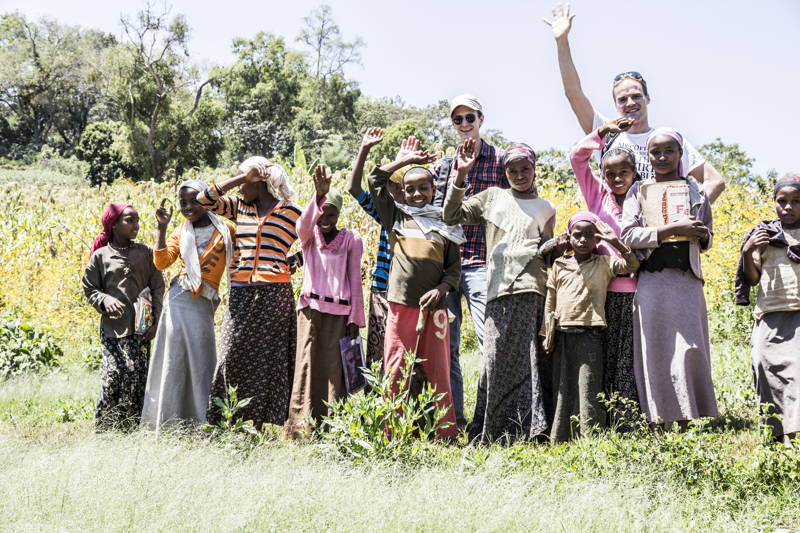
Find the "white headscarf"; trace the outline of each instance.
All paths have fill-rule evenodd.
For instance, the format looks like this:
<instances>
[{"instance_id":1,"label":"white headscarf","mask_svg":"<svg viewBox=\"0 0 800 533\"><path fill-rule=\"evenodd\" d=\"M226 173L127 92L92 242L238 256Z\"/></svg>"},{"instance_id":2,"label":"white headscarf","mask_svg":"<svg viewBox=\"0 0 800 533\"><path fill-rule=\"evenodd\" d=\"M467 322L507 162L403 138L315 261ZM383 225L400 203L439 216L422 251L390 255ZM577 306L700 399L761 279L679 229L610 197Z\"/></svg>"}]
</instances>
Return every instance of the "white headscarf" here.
<instances>
[{"instance_id":1,"label":"white headscarf","mask_svg":"<svg viewBox=\"0 0 800 533\"><path fill-rule=\"evenodd\" d=\"M196 243L194 226L189 221L185 221L180 237L180 253L185 266L187 279L193 292L197 291L202 283L200 262ZM230 265L233 252L232 239L229 230L224 223L216 214L208 212L211 223L222 236L226 251L226 266ZM208 186L200 180L193 179L185 181L178 186L178 195L181 188L188 188L200 192L204 191Z\"/></svg>"},{"instance_id":2,"label":"white headscarf","mask_svg":"<svg viewBox=\"0 0 800 533\"><path fill-rule=\"evenodd\" d=\"M290 201L294 200L295 192L289 184L289 176L281 165L272 163L264 157L260 156L252 156L241 163L238 169L242 172L247 172L253 167L259 165L270 165L268 169L269 177L265 182L270 193L274 197L280 201Z\"/></svg>"}]
</instances>

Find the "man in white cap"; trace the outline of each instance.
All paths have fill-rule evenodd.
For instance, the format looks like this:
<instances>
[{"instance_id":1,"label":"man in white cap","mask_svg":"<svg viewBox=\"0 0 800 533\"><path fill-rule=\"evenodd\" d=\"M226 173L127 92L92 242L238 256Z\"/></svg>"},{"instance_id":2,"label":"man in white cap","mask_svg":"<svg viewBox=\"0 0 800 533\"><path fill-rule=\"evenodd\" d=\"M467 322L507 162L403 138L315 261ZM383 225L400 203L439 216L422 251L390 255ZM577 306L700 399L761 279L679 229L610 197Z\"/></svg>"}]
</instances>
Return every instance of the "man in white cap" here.
<instances>
[{"instance_id":1,"label":"man in white cap","mask_svg":"<svg viewBox=\"0 0 800 533\"><path fill-rule=\"evenodd\" d=\"M466 241L461 246L461 277L458 289L447 294L448 308L455 318L450 324L451 384L456 421L460 428L466 425L463 404L463 381L459 359L460 333L462 314L461 300L463 296L466 300L481 349L483 342L487 279L486 274L486 245L482 227L478 225L463 225ZM450 107L450 119L461 142L471 138L476 141L477 159L469 173L465 183L466 190L464 198L468 198L492 186L508 187L502 164L502 152L480 137L480 128L484 120L482 105L476 96L464 94L453 98ZM434 166L434 173L443 184L457 172L453 158L445 157ZM443 193L438 201L443 201Z\"/></svg>"}]
</instances>

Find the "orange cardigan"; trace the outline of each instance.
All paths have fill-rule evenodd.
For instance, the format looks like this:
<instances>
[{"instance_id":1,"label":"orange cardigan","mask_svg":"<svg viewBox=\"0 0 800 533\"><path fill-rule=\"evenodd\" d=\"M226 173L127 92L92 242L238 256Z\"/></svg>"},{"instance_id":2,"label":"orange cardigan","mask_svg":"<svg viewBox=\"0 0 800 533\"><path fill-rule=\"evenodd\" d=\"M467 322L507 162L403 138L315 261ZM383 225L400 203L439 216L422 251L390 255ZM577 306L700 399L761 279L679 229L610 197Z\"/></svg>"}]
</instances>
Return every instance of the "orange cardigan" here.
<instances>
[{"instance_id":1,"label":"orange cardigan","mask_svg":"<svg viewBox=\"0 0 800 533\"><path fill-rule=\"evenodd\" d=\"M219 288L221 278L226 266L226 257L224 241L219 231L215 229L208 246L199 258L201 270L201 279L215 289ZM153 250L153 260L157 269L164 270L171 266L180 255L180 237L184 227L189 222L185 222L174 230L167 240L165 248ZM230 221L222 219L233 240L235 234L235 225ZM193 292L193 298L198 297L202 289L202 285L198 290ZM179 276L187 273L183 264Z\"/></svg>"}]
</instances>

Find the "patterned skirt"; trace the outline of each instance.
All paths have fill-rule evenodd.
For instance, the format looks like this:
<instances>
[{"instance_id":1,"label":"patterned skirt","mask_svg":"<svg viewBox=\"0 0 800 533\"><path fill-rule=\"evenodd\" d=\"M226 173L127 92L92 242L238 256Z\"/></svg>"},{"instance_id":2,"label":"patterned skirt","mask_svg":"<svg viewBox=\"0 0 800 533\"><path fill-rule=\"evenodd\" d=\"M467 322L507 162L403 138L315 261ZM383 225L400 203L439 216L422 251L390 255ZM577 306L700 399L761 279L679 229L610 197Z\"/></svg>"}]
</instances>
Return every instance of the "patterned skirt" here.
<instances>
[{"instance_id":1,"label":"patterned skirt","mask_svg":"<svg viewBox=\"0 0 800 533\"><path fill-rule=\"evenodd\" d=\"M119 338L105 336L101 330L102 361L101 388L95 411L95 423L98 430L118 429L125 430L135 429L139 424L146 388L150 355L150 341L145 341L142 335L132 335Z\"/></svg>"},{"instance_id":2,"label":"patterned skirt","mask_svg":"<svg viewBox=\"0 0 800 533\"><path fill-rule=\"evenodd\" d=\"M604 392L607 398L611 398L614 393L626 401L611 413L610 421L620 423L625 427L624 422L634 420L641 412L635 378L634 366L633 302L635 293L608 292L606 297L605 312L607 327L604 332L605 357L604 370Z\"/></svg>"},{"instance_id":3,"label":"patterned skirt","mask_svg":"<svg viewBox=\"0 0 800 533\"><path fill-rule=\"evenodd\" d=\"M255 427L260 430L264 423L281 425L286 421L294 372L296 337L296 324L295 305L291 283L271 283L264 285L231 287L228 304L221 333L221 351L209 398L208 423L217 424L221 419L221 411L213 402L215 398L226 399L228 386L236 387L238 400L251 398L250 403L235 414L235 418L252 421Z\"/></svg>"},{"instance_id":4,"label":"patterned skirt","mask_svg":"<svg viewBox=\"0 0 800 533\"><path fill-rule=\"evenodd\" d=\"M388 306L387 293L383 292L370 292L366 362L368 367L375 361L383 361L385 335L386 335L386 322L388 314Z\"/></svg>"},{"instance_id":5,"label":"patterned skirt","mask_svg":"<svg viewBox=\"0 0 800 533\"><path fill-rule=\"evenodd\" d=\"M530 438L546 433L548 424L546 415L544 394L540 377L539 360L540 350L538 336L543 314L544 298L537 293L522 293L499 297L487 303L486 309L484 345L485 352L479 378L485 386L481 388L476 403L475 414L468 430L471 439L478 438L487 441L505 437L509 439Z\"/></svg>"}]
</instances>

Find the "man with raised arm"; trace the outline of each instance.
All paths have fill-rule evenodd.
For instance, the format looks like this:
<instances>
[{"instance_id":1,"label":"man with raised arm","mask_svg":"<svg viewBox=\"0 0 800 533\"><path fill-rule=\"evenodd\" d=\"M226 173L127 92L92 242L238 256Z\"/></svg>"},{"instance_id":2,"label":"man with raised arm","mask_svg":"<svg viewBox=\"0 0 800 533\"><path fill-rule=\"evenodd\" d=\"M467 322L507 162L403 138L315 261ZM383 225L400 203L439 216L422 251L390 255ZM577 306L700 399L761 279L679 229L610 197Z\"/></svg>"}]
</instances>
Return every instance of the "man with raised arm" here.
<instances>
[{"instance_id":1,"label":"man with raised arm","mask_svg":"<svg viewBox=\"0 0 800 533\"><path fill-rule=\"evenodd\" d=\"M613 78L612 93L618 114L633 121L630 129L611 139L606 139L605 149L614 148L624 148L632 152L636 159L638 172L642 179L650 179L654 174L647 155L647 138L654 128L650 126L648 119L648 106L650 99L647 83L641 74L635 71L624 71ZM558 60L562 81L566 95L583 131L587 134L608 122L607 118L597 112L583 91L578 73L572 58L568 37L575 14L571 14L569 4L558 4L553 9L553 21L543 20L552 30L557 46ZM683 166L689 175L702 185L705 192L711 202L715 201L725 188L725 181L718 171L688 142L684 140L682 158Z\"/></svg>"}]
</instances>

